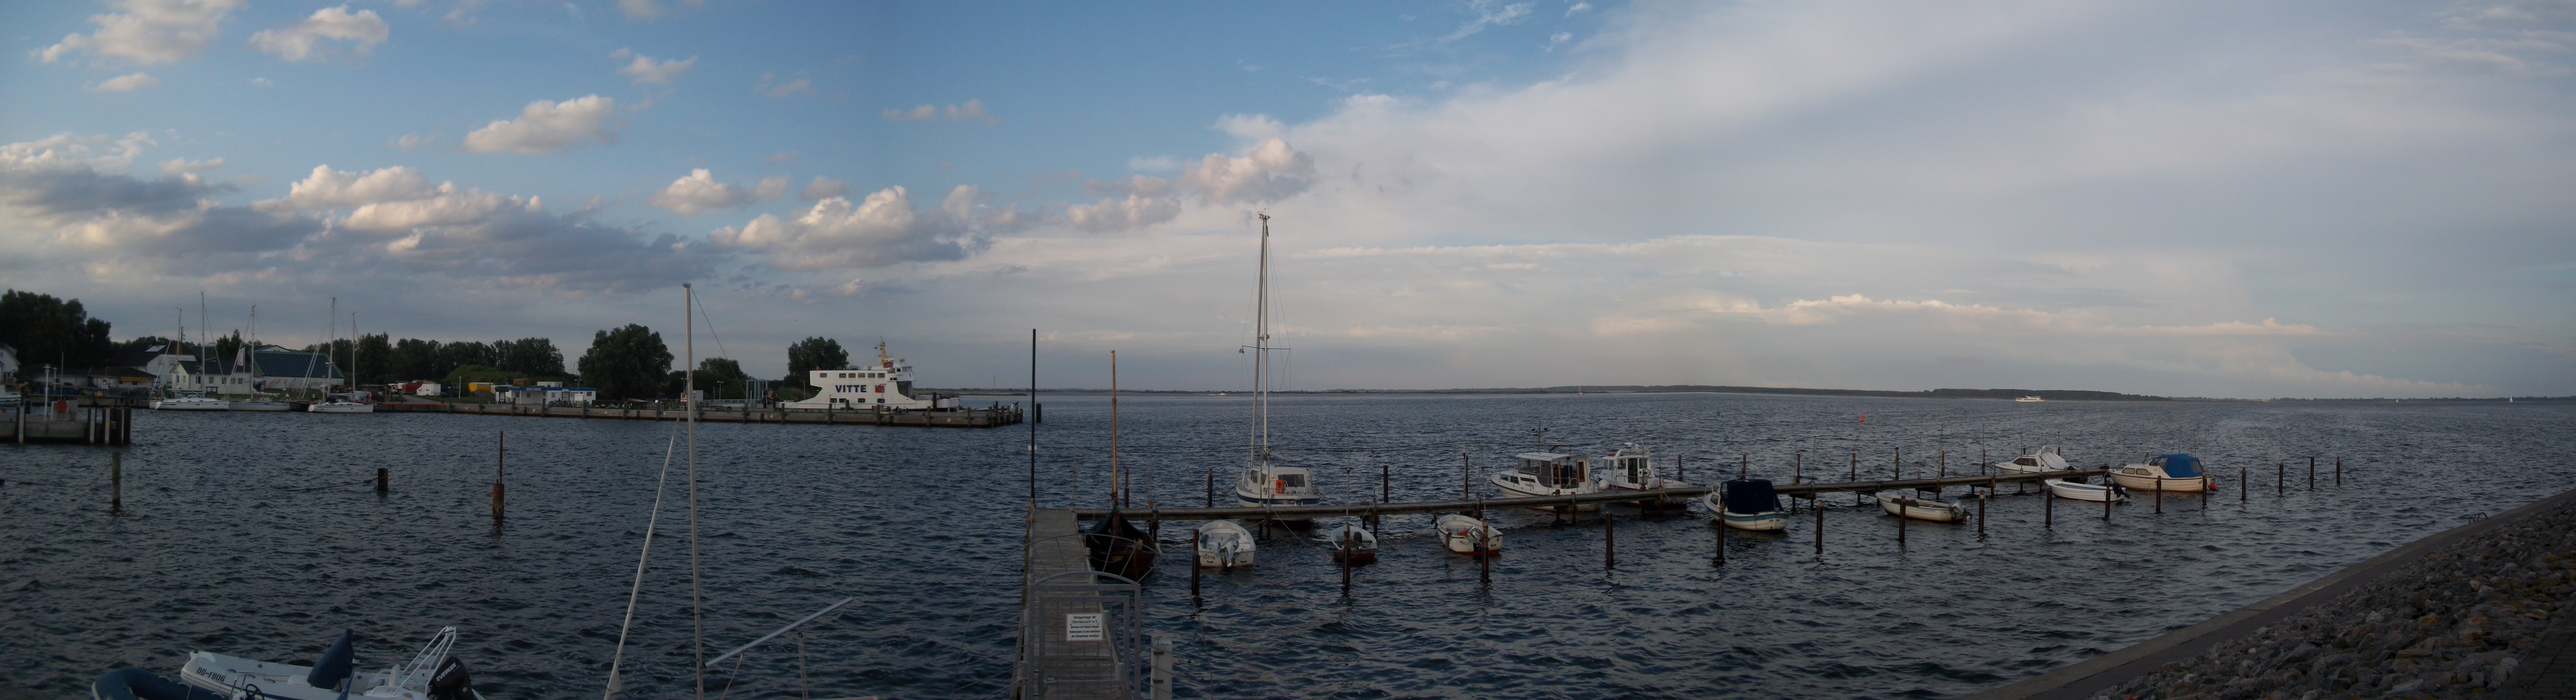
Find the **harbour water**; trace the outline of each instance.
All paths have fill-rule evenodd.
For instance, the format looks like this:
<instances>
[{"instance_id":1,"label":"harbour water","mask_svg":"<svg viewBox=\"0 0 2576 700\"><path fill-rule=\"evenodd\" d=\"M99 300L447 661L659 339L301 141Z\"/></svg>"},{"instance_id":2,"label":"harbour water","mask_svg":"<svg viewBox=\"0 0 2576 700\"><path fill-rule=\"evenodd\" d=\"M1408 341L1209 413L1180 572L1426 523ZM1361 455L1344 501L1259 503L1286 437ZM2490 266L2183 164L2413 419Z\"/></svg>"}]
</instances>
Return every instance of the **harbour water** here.
<instances>
[{"instance_id":1,"label":"harbour water","mask_svg":"<svg viewBox=\"0 0 2576 700\"><path fill-rule=\"evenodd\" d=\"M1392 465L1395 501L1456 498L1469 460L1477 484L1512 453L1547 445L1593 455L1630 441L1686 460L1691 483L1734 474L1744 453L1756 475L1786 480L1799 450L1812 477L1889 474L1901 448L1907 475L1973 472L1976 455L2058 444L2081 467L2179 451L2201 455L2221 480L2219 494L2121 503L2106 523L2099 505L2059 501L2049 529L2037 494L1995 500L1982 537L1974 525L1913 524L1900 548L1893 518L1828 496L1825 554L1813 554L1814 520L1802 514L1783 537L1730 535L1726 565L1713 565L1717 536L1701 517L1618 524L1618 568L1604 570L1600 526L1553 527L1544 513L1499 514L1509 545L1485 584L1474 561L1442 553L1425 517L1388 517L1382 560L1359 571L1348 600L1322 543L1274 538L1253 571L1210 576L1196 605L1178 551L1148 585L1148 627L1176 640L1182 697L1961 697L2198 622L2430 533L2576 486L2576 406L2548 402L2505 405L2008 402L1665 394L1562 396L1276 396L1273 436L1281 457L1316 470L1329 498L1350 502L1378 496L1380 466ZM443 624L461 628L459 652L489 698L573 698L601 691L673 423L470 416L144 413L124 459L123 514L108 512L108 449L0 445L0 682L51 697L85 696L90 678L125 665L171 674L189 649L307 662L344 627L357 630L363 667L397 662ZM1021 513L1028 500L1025 431L726 424L699 428L699 544L710 657L846 596L858 600L802 635L783 637L710 674L710 690L746 696L996 697L1006 689L1016 616ZM1136 501L1199 506L1211 467L1221 491L1245 452L1247 396L1127 395L1120 402L1121 463L1137 476ZM633 697L687 696L690 622L685 461L675 459L626 662ZM1054 395L1040 429L1040 502L1101 505L1107 489L1107 397ZM508 520L496 527L488 514L497 433L508 431ZM2276 496L2272 465L2287 460L2291 488ZM2305 456L2322 455L2316 491L2307 490ZM2257 487L2240 503L2237 470L2251 467ZM391 469L391 494L372 491L376 467Z\"/></svg>"}]
</instances>

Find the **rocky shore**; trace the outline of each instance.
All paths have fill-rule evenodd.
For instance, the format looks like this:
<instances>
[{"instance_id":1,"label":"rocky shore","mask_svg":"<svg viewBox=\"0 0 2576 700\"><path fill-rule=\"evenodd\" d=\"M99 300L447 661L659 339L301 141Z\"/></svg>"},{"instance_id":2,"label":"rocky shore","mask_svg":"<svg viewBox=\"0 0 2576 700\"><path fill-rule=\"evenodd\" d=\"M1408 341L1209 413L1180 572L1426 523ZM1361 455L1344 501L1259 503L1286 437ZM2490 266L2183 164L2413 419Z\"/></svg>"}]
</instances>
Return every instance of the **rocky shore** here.
<instances>
[{"instance_id":1,"label":"rocky shore","mask_svg":"<svg viewBox=\"0 0 2576 700\"><path fill-rule=\"evenodd\" d=\"M2514 678L2552 621L2576 612L2576 502L2570 502L2431 554L2332 599L2258 631L2095 694L2094 699L2319 700L2349 698L2455 698L2498 693Z\"/></svg>"}]
</instances>

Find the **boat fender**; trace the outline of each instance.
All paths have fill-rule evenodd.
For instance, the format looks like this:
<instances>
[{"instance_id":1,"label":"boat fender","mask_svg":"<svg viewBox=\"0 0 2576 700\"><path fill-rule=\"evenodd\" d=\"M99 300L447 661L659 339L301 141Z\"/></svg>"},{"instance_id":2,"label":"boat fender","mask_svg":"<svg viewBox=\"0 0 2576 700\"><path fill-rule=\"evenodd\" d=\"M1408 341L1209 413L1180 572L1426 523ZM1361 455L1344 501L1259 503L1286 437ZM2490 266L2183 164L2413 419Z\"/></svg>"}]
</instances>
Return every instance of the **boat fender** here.
<instances>
[{"instance_id":1,"label":"boat fender","mask_svg":"<svg viewBox=\"0 0 2576 700\"><path fill-rule=\"evenodd\" d=\"M215 692L197 688L164 678L140 669L128 668L105 674L94 682L92 695L95 700L224 700L225 696Z\"/></svg>"},{"instance_id":2,"label":"boat fender","mask_svg":"<svg viewBox=\"0 0 2576 700\"><path fill-rule=\"evenodd\" d=\"M479 696L471 690L470 678L462 662L451 655L442 661L431 678L428 696L429 700L479 700Z\"/></svg>"}]
</instances>

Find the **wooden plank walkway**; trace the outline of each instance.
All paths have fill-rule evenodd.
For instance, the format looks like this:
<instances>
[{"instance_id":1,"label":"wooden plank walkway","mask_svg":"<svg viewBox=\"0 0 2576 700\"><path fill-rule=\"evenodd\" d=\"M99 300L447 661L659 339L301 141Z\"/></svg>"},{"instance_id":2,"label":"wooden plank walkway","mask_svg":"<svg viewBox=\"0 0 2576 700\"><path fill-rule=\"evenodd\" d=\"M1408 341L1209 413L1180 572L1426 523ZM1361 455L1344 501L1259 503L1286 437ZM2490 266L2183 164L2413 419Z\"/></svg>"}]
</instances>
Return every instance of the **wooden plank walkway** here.
<instances>
[{"instance_id":1,"label":"wooden plank walkway","mask_svg":"<svg viewBox=\"0 0 2576 700\"><path fill-rule=\"evenodd\" d=\"M1126 699L1122 685L1101 680L1119 678L1122 669L1112 625L1118 624L1098 594L1085 590L1068 590L1061 587L1086 587L1097 583L1073 511L1063 509L1031 509L1027 521L1022 620L1014 673L1015 698ZM1092 622L1088 641L1079 641L1070 621L1087 616Z\"/></svg>"},{"instance_id":2,"label":"wooden plank walkway","mask_svg":"<svg viewBox=\"0 0 2576 700\"><path fill-rule=\"evenodd\" d=\"M800 410L728 411L699 410L698 421L708 423L785 423L815 425L832 425L987 428L1018 424L1023 420L1022 410L1006 406L998 408L945 410L879 411ZM688 414L687 410L586 407L551 407L526 405L453 403L436 410L477 415L668 421L684 420Z\"/></svg>"},{"instance_id":3,"label":"wooden plank walkway","mask_svg":"<svg viewBox=\"0 0 2576 700\"><path fill-rule=\"evenodd\" d=\"M1295 520L1332 517L1463 512L1520 508L1539 509L1576 504L1638 502L1662 498L1668 502L1695 499L1711 491L1711 486L1687 486L1655 491L1610 492L1563 497L1499 498L1426 502L1342 504L1309 506L1127 509L1129 517L1154 517L1168 521L1255 519ZM1777 493L1793 496L1843 492L1870 493L1886 490L2011 483L2070 477L2088 477L2108 474L2107 468L2024 474L1919 479L1773 485ZM1076 518L1097 519L1109 513L1109 509L1086 508L1070 511Z\"/></svg>"}]
</instances>

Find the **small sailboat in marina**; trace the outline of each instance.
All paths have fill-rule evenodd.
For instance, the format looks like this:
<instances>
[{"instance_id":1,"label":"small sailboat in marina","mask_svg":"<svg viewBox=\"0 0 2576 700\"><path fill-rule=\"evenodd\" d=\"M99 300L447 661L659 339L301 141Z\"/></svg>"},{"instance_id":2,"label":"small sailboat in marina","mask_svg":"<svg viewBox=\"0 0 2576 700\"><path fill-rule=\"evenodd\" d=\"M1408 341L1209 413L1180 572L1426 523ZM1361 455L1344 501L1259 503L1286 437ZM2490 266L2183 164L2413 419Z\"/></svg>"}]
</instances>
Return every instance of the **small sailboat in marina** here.
<instances>
[{"instance_id":1,"label":"small sailboat in marina","mask_svg":"<svg viewBox=\"0 0 2576 700\"><path fill-rule=\"evenodd\" d=\"M1084 541L1093 570L1118 576L1133 581L1139 581L1153 572L1159 553L1158 548L1146 531L1137 526L1114 506L1108 515L1084 528Z\"/></svg>"},{"instance_id":2,"label":"small sailboat in marina","mask_svg":"<svg viewBox=\"0 0 2576 700\"><path fill-rule=\"evenodd\" d=\"M2147 463L2126 465L2112 470L2110 476L2117 484L2131 490L2174 492L2196 492L2216 489L2213 480L2207 476L2199 459L2192 454L2165 454L2149 459Z\"/></svg>"},{"instance_id":3,"label":"small sailboat in marina","mask_svg":"<svg viewBox=\"0 0 2576 700\"><path fill-rule=\"evenodd\" d=\"M201 651L191 652L176 682L133 667L104 675L92 684L93 697L102 699L173 700L342 700L348 698L376 698L390 700L481 700L481 693L474 691L463 663L450 654L458 634L454 627L444 627L409 662L394 665L381 672L367 672L357 669L353 633L347 631L310 666L260 661Z\"/></svg>"},{"instance_id":4,"label":"small sailboat in marina","mask_svg":"<svg viewBox=\"0 0 2576 700\"><path fill-rule=\"evenodd\" d=\"M1269 362L1270 342L1268 291L1269 260L1267 214L1260 214L1261 226L1256 321L1254 344L1246 348L1254 357L1253 405L1251 451L1247 465L1235 481L1234 492L1239 502L1246 507L1317 505L1322 501L1310 469L1276 463L1269 440L1270 392ZM1311 526L1312 519L1287 519L1278 522L1300 528Z\"/></svg>"},{"instance_id":5,"label":"small sailboat in marina","mask_svg":"<svg viewBox=\"0 0 2576 700\"><path fill-rule=\"evenodd\" d=\"M1899 490L1877 492L1876 498L1888 514L1914 519L1938 522L1957 522L1967 517L1967 510L1961 503L1953 501L1946 502L1914 492Z\"/></svg>"},{"instance_id":6,"label":"small sailboat in marina","mask_svg":"<svg viewBox=\"0 0 2576 700\"><path fill-rule=\"evenodd\" d=\"M2125 489L2116 484L2092 484L2069 479L2053 479L2044 481L2052 495L2056 497L2089 502L2121 501L2126 499Z\"/></svg>"},{"instance_id":7,"label":"small sailboat in marina","mask_svg":"<svg viewBox=\"0 0 2576 700\"><path fill-rule=\"evenodd\" d=\"M1786 529L1789 517L1781 507L1772 482L1766 479L1739 479L1723 483L1722 489L1703 496L1702 504L1718 516L1718 521L1728 527L1752 531L1777 531Z\"/></svg>"},{"instance_id":8,"label":"small sailboat in marina","mask_svg":"<svg viewBox=\"0 0 2576 700\"><path fill-rule=\"evenodd\" d=\"M196 411L230 411L231 401L201 396L188 396L182 395L150 400L149 407L155 410Z\"/></svg>"},{"instance_id":9,"label":"small sailboat in marina","mask_svg":"<svg viewBox=\"0 0 2576 700\"><path fill-rule=\"evenodd\" d=\"M1518 498L1537 497L1558 497L1599 493L1602 487L1592 478L1589 461L1582 456L1542 452L1516 454L1518 465L1514 470L1494 474L1488 478L1506 497ZM1596 502L1577 504L1577 510L1597 510L1600 505ZM1563 506L1534 506L1542 510L1558 508Z\"/></svg>"},{"instance_id":10,"label":"small sailboat in marina","mask_svg":"<svg viewBox=\"0 0 2576 700\"><path fill-rule=\"evenodd\" d=\"M1355 524L1345 524L1326 534L1336 562L1355 564L1373 562L1377 559L1378 542L1373 533Z\"/></svg>"},{"instance_id":11,"label":"small sailboat in marina","mask_svg":"<svg viewBox=\"0 0 2576 700\"><path fill-rule=\"evenodd\" d=\"M1435 529L1450 552L1474 556L1491 556L1500 554L1503 540L1500 532L1484 521L1463 514L1444 514L1435 519Z\"/></svg>"},{"instance_id":12,"label":"small sailboat in marina","mask_svg":"<svg viewBox=\"0 0 2576 700\"><path fill-rule=\"evenodd\" d=\"M1196 565L1201 568L1224 568L1249 567L1254 564L1257 545L1251 531L1231 521L1218 520L1205 523L1195 530Z\"/></svg>"}]
</instances>

